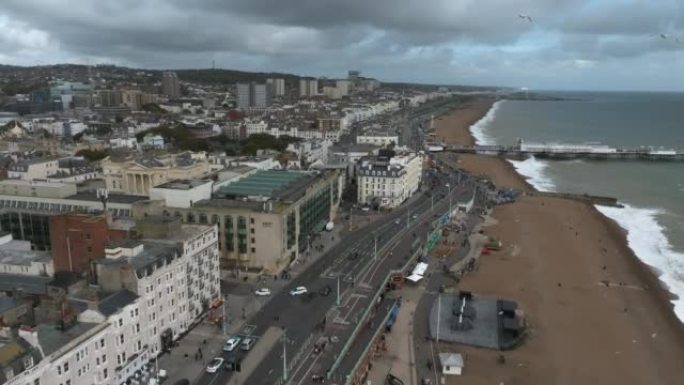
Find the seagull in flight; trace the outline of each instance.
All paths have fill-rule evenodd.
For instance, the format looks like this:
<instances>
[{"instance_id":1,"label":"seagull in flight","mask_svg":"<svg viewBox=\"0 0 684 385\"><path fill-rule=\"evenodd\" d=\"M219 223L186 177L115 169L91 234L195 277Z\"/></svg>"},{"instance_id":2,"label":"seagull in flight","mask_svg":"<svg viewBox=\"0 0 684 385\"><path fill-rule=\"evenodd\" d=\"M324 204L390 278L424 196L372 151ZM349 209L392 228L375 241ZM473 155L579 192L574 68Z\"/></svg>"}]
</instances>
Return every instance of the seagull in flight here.
<instances>
[{"instance_id":1,"label":"seagull in flight","mask_svg":"<svg viewBox=\"0 0 684 385\"><path fill-rule=\"evenodd\" d=\"M526 20L531 23L535 22L534 21L533 18L529 15L524 14L520 14L517 16L521 19Z\"/></svg>"}]
</instances>

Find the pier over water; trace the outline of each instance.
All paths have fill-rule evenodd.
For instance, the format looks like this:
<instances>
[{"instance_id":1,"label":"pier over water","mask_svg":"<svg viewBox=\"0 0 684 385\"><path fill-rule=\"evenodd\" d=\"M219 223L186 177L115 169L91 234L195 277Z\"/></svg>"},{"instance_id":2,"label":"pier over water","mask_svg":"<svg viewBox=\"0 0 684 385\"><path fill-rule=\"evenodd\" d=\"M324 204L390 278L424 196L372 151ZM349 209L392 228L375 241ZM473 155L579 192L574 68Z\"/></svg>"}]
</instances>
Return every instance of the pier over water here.
<instances>
[{"instance_id":1,"label":"pier over water","mask_svg":"<svg viewBox=\"0 0 684 385\"><path fill-rule=\"evenodd\" d=\"M493 145L479 145L471 146L459 145L439 146L445 151L459 153L488 155L519 159L523 159L532 156L542 159L575 159L620 160L680 161L684 161L684 150L656 148L644 146L636 148L612 147L600 144L539 144L529 143L519 140L515 146Z\"/></svg>"}]
</instances>

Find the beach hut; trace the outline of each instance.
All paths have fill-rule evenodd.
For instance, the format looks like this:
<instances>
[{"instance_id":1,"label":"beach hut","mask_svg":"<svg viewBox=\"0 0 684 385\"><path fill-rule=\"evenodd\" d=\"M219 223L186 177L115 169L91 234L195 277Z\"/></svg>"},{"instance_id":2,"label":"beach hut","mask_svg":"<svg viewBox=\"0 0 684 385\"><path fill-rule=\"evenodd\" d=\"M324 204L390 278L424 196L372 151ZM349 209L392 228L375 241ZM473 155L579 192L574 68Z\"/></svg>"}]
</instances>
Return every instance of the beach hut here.
<instances>
[{"instance_id":1,"label":"beach hut","mask_svg":"<svg viewBox=\"0 0 684 385\"><path fill-rule=\"evenodd\" d=\"M443 375L461 375L464 365L464 363L462 355L457 353L440 353L439 357Z\"/></svg>"}]
</instances>

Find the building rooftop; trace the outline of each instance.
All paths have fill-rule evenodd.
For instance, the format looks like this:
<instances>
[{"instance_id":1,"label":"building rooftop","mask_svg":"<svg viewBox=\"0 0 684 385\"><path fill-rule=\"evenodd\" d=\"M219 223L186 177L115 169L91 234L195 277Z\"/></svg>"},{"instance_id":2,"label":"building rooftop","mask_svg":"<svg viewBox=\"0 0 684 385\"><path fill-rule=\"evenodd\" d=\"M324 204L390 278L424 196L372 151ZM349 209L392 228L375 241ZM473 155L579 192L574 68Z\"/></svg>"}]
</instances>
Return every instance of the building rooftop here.
<instances>
[{"instance_id":1,"label":"building rooftop","mask_svg":"<svg viewBox=\"0 0 684 385\"><path fill-rule=\"evenodd\" d=\"M51 324L39 324L36 328L38 335L38 340L45 355L47 356L57 351L74 340L82 336L86 333L99 325L98 323L78 323L73 326L63 331L58 329L57 325Z\"/></svg>"},{"instance_id":2,"label":"building rooftop","mask_svg":"<svg viewBox=\"0 0 684 385\"><path fill-rule=\"evenodd\" d=\"M128 290L120 290L120 291L110 294L104 298L99 301L98 305L98 309L100 313L107 317L115 313L124 307L134 302L139 296Z\"/></svg>"},{"instance_id":3,"label":"building rooftop","mask_svg":"<svg viewBox=\"0 0 684 385\"><path fill-rule=\"evenodd\" d=\"M152 188L157 188L177 190L187 190L213 182L207 179L193 179L191 180L174 180L154 187Z\"/></svg>"},{"instance_id":4,"label":"building rooftop","mask_svg":"<svg viewBox=\"0 0 684 385\"><path fill-rule=\"evenodd\" d=\"M6 311L14 308L18 306L16 299L13 297L8 297L2 296L4 297L0 297L0 313L4 313Z\"/></svg>"},{"instance_id":5,"label":"building rooftop","mask_svg":"<svg viewBox=\"0 0 684 385\"><path fill-rule=\"evenodd\" d=\"M48 262L52 259L50 253L41 251L25 250L8 248L0 246L0 263L5 264L29 266L32 262Z\"/></svg>"},{"instance_id":6,"label":"building rooftop","mask_svg":"<svg viewBox=\"0 0 684 385\"><path fill-rule=\"evenodd\" d=\"M260 170L255 173L223 187L219 191L219 195L236 198L243 197L261 197L273 199L277 199L289 201L298 191L307 186L316 178L317 174L308 172L285 170Z\"/></svg>"},{"instance_id":7,"label":"building rooftop","mask_svg":"<svg viewBox=\"0 0 684 385\"><path fill-rule=\"evenodd\" d=\"M355 153L369 153L378 150L380 146L369 144L352 144L342 145L338 144L330 147L328 152L335 153L344 153L348 152Z\"/></svg>"},{"instance_id":8,"label":"building rooftop","mask_svg":"<svg viewBox=\"0 0 684 385\"><path fill-rule=\"evenodd\" d=\"M133 203L138 201L147 200L148 198L144 196L129 195L123 194L114 194L110 193L108 196L108 202L115 203L119 203L126 204ZM92 201L100 201L95 192L82 192L66 197L65 199L73 200Z\"/></svg>"},{"instance_id":9,"label":"building rooftop","mask_svg":"<svg viewBox=\"0 0 684 385\"><path fill-rule=\"evenodd\" d=\"M0 273L0 291L19 291L25 294L45 295L47 292L47 287L53 279L50 277L32 276L28 275L8 274Z\"/></svg>"}]
</instances>

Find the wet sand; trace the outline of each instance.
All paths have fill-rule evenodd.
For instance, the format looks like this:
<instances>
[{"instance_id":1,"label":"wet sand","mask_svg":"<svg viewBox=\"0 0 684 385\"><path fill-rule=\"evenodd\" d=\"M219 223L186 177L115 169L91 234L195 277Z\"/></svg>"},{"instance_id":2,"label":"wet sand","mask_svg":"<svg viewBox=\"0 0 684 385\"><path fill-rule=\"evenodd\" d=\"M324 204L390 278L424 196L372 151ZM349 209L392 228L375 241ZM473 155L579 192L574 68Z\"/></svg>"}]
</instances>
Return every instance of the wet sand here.
<instances>
[{"instance_id":1,"label":"wet sand","mask_svg":"<svg viewBox=\"0 0 684 385\"><path fill-rule=\"evenodd\" d=\"M499 296L517 301L526 314L530 333L524 344L516 350L501 353L484 349L452 345L453 350L466 354L466 365L463 378L449 379L446 383L498 384L683 384L684 327L674 314L667 299L669 295L660 285L656 277L628 248L624 231L587 203L554 198L525 197L513 204L496 207L492 214L497 223L485 229L485 233L500 238L504 244L503 250L482 257L476 272L463 278L461 288L485 295ZM471 172L488 175L495 184L525 189L530 188L508 163L499 159L477 156L461 157L460 165ZM467 132L469 125L456 126L451 123L449 129L459 129ZM496 362L500 353L507 357L505 365Z\"/></svg>"}]
</instances>

